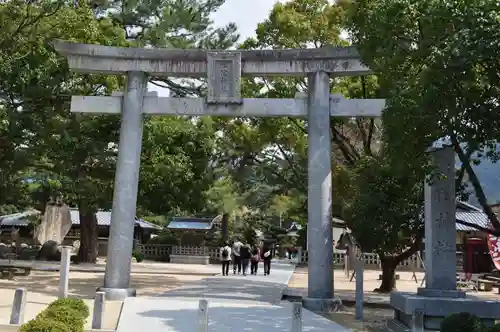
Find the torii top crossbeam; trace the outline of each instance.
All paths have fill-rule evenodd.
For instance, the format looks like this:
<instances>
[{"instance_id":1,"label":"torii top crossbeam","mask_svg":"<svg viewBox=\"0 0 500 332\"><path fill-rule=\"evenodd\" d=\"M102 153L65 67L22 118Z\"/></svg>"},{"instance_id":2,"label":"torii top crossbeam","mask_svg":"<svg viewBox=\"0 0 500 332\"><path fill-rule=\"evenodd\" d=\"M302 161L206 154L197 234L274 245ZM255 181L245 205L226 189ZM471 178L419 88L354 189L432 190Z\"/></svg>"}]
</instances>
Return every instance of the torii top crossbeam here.
<instances>
[{"instance_id":1,"label":"torii top crossbeam","mask_svg":"<svg viewBox=\"0 0 500 332\"><path fill-rule=\"evenodd\" d=\"M152 49L116 47L88 44L82 44L56 40L54 46L57 52L68 57L69 65L72 71L91 73L114 74L121 74L134 71L147 73L154 76L189 77L202 77L207 75L207 65L209 57L224 54L228 61L239 61L241 68L241 74L245 76L303 76L312 72L323 71L335 76L350 76L365 75L370 73L369 68L363 65L355 47L328 47L313 49L244 50L224 51L220 50L180 49Z\"/></svg>"}]
</instances>

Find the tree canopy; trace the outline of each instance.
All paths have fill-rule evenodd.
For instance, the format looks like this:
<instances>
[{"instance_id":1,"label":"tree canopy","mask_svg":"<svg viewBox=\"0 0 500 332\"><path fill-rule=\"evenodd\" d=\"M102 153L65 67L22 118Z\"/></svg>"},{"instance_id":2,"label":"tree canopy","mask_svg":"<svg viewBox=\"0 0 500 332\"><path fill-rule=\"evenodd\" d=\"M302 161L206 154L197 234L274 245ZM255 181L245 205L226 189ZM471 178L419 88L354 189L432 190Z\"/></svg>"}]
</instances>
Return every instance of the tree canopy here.
<instances>
[{"instance_id":1,"label":"tree canopy","mask_svg":"<svg viewBox=\"0 0 500 332\"><path fill-rule=\"evenodd\" d=\"M494 227L500 229L500 224L489 206L480 183L471 166L483 157L498 160L497 144L499 136L498 96L500 87L498 70L500 64L498 55L500 48L498 27L500 11L497 1L489 0L474 1L400 0L395 1L381 0L364 0L345 3L349 13L349 31L364 61L374 72L387 96L387 108L383 115L384 133L392 151L392 155L397 157L394 162L400 161L425 164L425 150L435 141L444 138L452 144L462 165L462 169L458 173L458 185L462 182L465 171L479 201Z\"/></svg>"}]
</instances>

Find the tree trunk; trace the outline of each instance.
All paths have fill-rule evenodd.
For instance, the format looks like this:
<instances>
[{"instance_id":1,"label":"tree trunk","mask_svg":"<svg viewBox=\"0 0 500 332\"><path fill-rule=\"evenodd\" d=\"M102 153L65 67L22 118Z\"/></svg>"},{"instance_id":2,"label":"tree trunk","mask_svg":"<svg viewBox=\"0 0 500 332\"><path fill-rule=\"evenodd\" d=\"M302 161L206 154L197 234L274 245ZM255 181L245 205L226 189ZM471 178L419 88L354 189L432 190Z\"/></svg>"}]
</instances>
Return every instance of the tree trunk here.
<instances>
[{"instance_id":1,"label":"tree trunk","mask_svg":"<svg viewBox=\"0 0 500 332\"><path fill-rule=\"evenodd\" d=\"M87 208L83 206L79 206L80 230L80 246L78 256L78 261L84 263L96 263L98 254L98 237L97 226L96 211L91 208Z\"/></svg>"},{"instance_id":2,"label":"tree trunk","mask_svg":"<svg viewBox=\"0 0 500 332\"><path fill-rule=\"evenodd\" d=\"M375 289L374 292L384 293L388 293L392 291L395 287L396 283L395 277L395 273L398 262L394 257L381 257L382 277L382 282L379 288Z\"/></svg>"},{"instance_id":3,"label":"tree trunk","mask_svg":"<svg viewBox=\"0 0 500 332\"><path fill-rule=\"evenodd\" d=\"M225 243L229 242L229 215L228 213L224 213L222 216L221 228L222 236L222 241Z\"/></svg>"}]
</instances>

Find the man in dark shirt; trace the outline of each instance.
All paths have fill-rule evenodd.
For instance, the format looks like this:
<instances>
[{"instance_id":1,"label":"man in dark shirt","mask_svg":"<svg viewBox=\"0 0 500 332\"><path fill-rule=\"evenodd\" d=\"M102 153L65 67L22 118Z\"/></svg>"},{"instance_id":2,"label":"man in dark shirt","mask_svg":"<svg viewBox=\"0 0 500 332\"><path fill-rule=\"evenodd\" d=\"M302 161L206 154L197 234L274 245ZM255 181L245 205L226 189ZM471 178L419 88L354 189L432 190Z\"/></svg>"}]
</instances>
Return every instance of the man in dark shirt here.
<instances>
[{"instance_id":1,"label":"man in dark shirt","mask_svg":"<svg viewBox=\"0 0 500 332\"><path fill-rule=\"evenodd\" d=\"M271 247L270 249L269 245L264 244L263 248L261 252L261 257L263 261L264 265L264 275L269 275L270 273L271 266L272 252Z\"/></svg>"},{"instance_id":2,"label":"man in dark shirt","mask_svg":"<svg viewBox=\"0 0 500 332\"><path fill-rule=\"evenodd\" d=\"M242 266L242 272L245 277L246 273L249 263L251 257L250 246L247 244L243 244L245 245L241 246L240 251Z\"/></svg>"}]
</instances>

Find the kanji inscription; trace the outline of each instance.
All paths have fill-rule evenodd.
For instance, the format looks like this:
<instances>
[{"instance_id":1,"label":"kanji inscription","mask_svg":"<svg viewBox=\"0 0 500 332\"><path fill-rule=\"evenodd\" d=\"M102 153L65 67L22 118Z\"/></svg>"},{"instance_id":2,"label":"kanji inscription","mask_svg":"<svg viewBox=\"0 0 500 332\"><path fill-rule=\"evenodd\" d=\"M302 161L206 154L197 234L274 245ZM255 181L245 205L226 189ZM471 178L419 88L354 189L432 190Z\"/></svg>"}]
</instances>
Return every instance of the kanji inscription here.
<instances>
[{"instance_id":1,"label":"kanji inscription","mask_svg":"<svg viewBox=\"0 0 500 332\"><path fill-rule=\"evenodd\" d=\"M241 77L241 53L229 52L209 52L207 55L207 72L208 80L207 103L212 104L238 104L242 103L240 87Z\"/></svg>"},{"instance_id":2,"label":"kanji inscription","mask_svg":"<svg viewBox=\"0 0 500 332\"><path fill-rule=\"evenodd\" d=\"M434 254L439 254L444 252L448 252L450 251L452 247L451 244L444 240L437 240L433 245L432 249Z\"/></svg>"}]
</instances>

